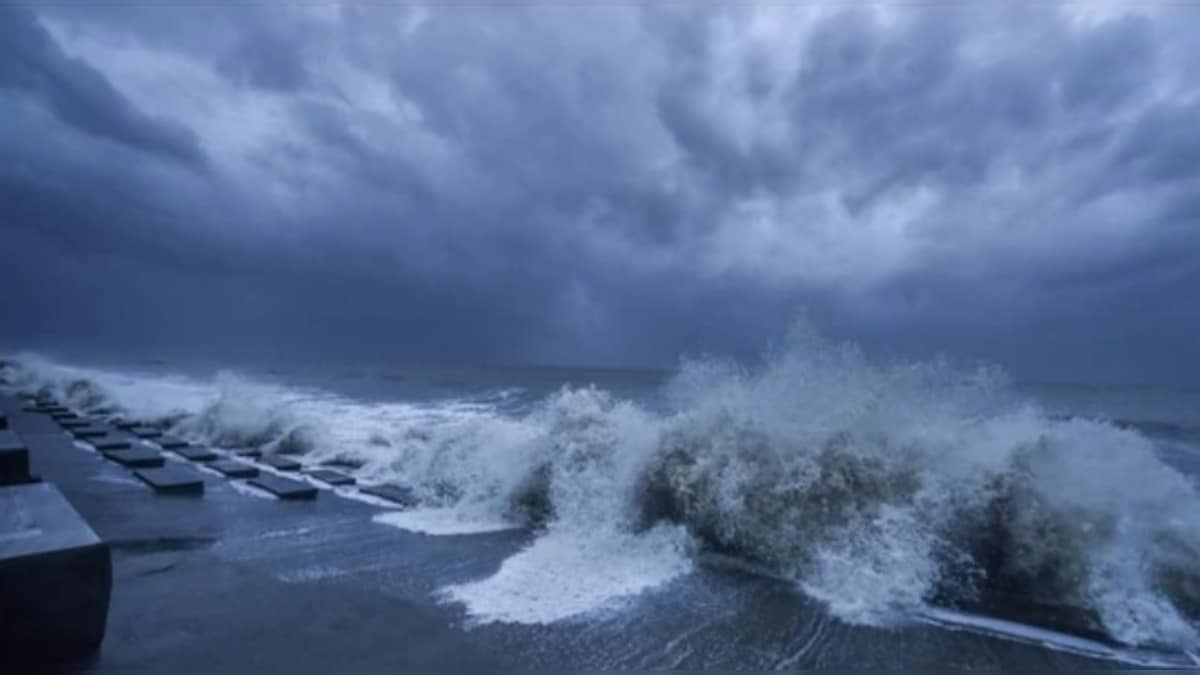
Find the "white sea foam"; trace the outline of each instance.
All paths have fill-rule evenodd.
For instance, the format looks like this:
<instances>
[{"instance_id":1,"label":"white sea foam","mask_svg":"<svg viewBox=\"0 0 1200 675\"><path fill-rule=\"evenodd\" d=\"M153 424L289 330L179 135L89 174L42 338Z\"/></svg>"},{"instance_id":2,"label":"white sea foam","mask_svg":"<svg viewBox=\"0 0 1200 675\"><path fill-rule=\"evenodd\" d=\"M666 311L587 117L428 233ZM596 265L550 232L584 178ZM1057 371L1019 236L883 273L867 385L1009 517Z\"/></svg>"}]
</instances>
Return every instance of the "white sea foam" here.
<instances>
[{"instance_id":1,"label":"white sea foam","mask_svg":"<svg viewBox=\"0 0 1200 675\"><path fill-rule=\"evenodd\" d=\"M150 420L166 419L174 416L195 413L216 397L216 391L210 384L179 375L157 375L123 372L109 369L87 368L65 365L35 354L26 353L18 356L11 366L4 370L17 388L30 393L40 392L50 394L74 407L86 410L103 410L117 406L141 419Z\"/></svg>"},{"instance_id":2,"label":"white sea foam","mask_svg":"<svg viewBox=\"0 0 1200 675\"><path fill-rule=\"evenodd\" d=\"M488 533L522 528L521 524L499 517L495 513L485 512L473 513L452 507L446 508L418 508L406 510L394 510L378 514L372 519L376 522L423 534L444 536Z\"/></svg>"},{"instance_id":3,"label":"white sea foam","mask_svg":"<svg viewBox=\"0 0 1200 675\"><path fill-rule=\"evenodd\" d=\"M691 570L693 563L687 549L687 536L680 530L664 526L638 536L617 532L553 532L536 540L527 548L506 560L497 573L481 580L448 587L443 591L447 599L464 604L475 620L482 622L549 623L612 607L617 603L668 583Z\"/></svg>"},{"instance_id":4,"label":"white sea foam","mask_svg":"<svg viewBox=\"0 0 1200 675\"><path fill-rule=\"evenodd\" d=\"M1068 634L1062 632L1000 619L939 608L928 608L918 613L916 618L920 621L954 630L963 630L1027 644L1033 644L1061 652L1122 663L1145 668L1184 668L1191 669L1200 664L1194 655L1187 653L1170 653L1157 651L1119 648L1090 639Z\"/></svg>"}]
</instances>

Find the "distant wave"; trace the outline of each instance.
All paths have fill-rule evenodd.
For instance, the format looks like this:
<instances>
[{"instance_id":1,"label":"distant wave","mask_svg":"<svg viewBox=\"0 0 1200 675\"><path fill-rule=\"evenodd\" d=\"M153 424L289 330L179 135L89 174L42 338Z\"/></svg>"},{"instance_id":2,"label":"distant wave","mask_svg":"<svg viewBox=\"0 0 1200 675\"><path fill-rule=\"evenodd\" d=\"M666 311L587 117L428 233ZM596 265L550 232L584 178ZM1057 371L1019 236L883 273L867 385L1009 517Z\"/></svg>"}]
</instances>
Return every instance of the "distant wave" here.
<instances>
[{"instance_id":1,"label":"distant wave","mask_svg":"<svg viewBox=\"0 0 1200 675\"><path fill-rule=\"evenodd\" d=\"M1200 440L1200 426L1157 420L1115 419L1111 423L1120 428L1133 429L1150 436L1175 440L1183 440L1196 441Z\"/></svg>"},{"instance_id":2,"label":"distant wave","mask_svg":"<svg viewBox=\"0 0 1200 675\"><path fill-rule=\"evenodd\" d=\"M851 346L831 345L803 328L755 370L709 361L687 362L666 390L671 412L654 412L595 388L563 388L527 413L503 413L500 396L424 403L363 403L318 390L269 385L227 372L208 379L154 376L68 367L27 353L4 363L0 373L20 391L51 393L98 414L135 417L216 446L251 445L349 466L363 479L401 482L414 490L423 512L481 514L493 530L498 520L536 527L540 538L491 577L445 591L485 620L548 621L577 613L609 598L668 582L705 551L734 556L790 580L846 622L880 625L906 620L930 607L1041 607L1124 644L1196 649L1200 611L1200 497L1192 481L1159 459L1144 423L1055 418L1017 395L1002 375L986 370L963 373L936 362L877 366ZM547 565L585 565L575 575L545 575ZM538 593L529 584L577 584ZM572 601L547 609L557 596Z\"/></svg>"}]
</instances>

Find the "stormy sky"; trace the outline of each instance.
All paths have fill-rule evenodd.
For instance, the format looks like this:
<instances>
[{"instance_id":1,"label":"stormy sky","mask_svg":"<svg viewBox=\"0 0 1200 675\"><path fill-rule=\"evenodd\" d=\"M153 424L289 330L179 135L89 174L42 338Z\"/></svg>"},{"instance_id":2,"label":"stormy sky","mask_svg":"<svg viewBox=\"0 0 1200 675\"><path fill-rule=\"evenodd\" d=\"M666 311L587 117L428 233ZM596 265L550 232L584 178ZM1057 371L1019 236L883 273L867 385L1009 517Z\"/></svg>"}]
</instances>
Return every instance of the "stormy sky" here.
<instances>
[{"instance_id":1,"label":"stormy sky","mask_svg":"<svg viewBox=\"0 0 1200 675\"><path fill-rule=\"evenodd\" d=\"M149 355L502 363L670 365L682 354L755 355L803 311L821 330L884 355L946 355L1001 363L1021 378L1200 383L1200 4L856 2L823 4L453 3L84 3L0 5L0 263L5 278L0 343L7 348L91 348Z\"/></svg>"}]
</instances>

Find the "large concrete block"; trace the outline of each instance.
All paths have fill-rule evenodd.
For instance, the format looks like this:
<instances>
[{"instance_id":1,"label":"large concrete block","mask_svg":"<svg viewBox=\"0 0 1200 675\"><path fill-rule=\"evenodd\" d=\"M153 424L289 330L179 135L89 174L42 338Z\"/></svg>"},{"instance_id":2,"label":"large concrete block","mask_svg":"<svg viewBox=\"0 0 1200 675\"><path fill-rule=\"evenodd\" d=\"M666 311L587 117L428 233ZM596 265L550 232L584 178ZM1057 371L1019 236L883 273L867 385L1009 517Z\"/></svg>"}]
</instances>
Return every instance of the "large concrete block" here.
<instances>
[{"instance_id":1,"label":"large concrete block","mask_svg":"<svg viewBox=\"0 0 1200 675\"><path fill-rule=\"evenodd\" d=\"M185 445L187 446L174 448L172 451L181 456L192 461L199 462L210 462L218 459L218 455L210 449L201 446Z\"/></svg>"},{"instance_id":2,"label":"large concrete block","mask_svg":"<svg viewBox=\"0 0 1200 675\"><path fill-rule=\"evenodd\" d=\"M404 486L392 484L384 484L360 488L360 492L365 494L384 499L402 506L409 507L417 505L418 501L415 495L411 489Z\"/></svg>"},{"instance_id":3,"label":"large concrete block","mask_svg":"<svg viewBox=\"0 0 1200 675\"><path fill-rule=\"evenodd\" d=\"M0 413L9 413L22 410L25 405L25 402L18 398L10 395L0 394Z\"/></svg>"},{"instance_id":4,"label":"large concrete block","mask_svg":"<svg viewBox=\"0 0 1200 675\"><path fill-rule=\"evenodd\" d=\"M3 619L0 623L0 664L9 664L0 668L14 673L39 672L49 663L76 660L89 655L98 648L105 633L112 581L111 552L54 486L44 483L0 488L0 603Z\"/></svg>"},{"instance_id":5,"label":"large concrete block","mask_svg":"<svg viewBox=\"0 0 1200 675\"><path fill-rule=\"evenodd\" d=\"M61 432L61 427L50 417L42 414L19 411L8 414L8 428L21 434L33 434L56 433Z\"/></svg>"},{"instance_id":6,"label":"large concrete block","mask_svg":"<svg viewBox=\"0 0 1200 675\"><path fill-rule=\"evenodd\" d=\"M137 426L130 429L129 431L139 437L147 439L155 438L162 435L162 431L156 428L147 426Z\"/></svg>"},{"instance_id":7,"label":"large concrete block","mask_svg":"<svg viewBox=\"0 0 1200 675\"><path fill-rule=\"evenodd\" d=\"M194 470L182 466L170 465L159 468L148 468L135 471L135 475L154 489L157 493L175 495L201 495L204 491L204 483L202 477Z\"/></svg>"},{"instance_id":8,"label":"large concrete block","mask_svg":"<svg viewBox=\"0 0 1200 675\"><path fill-rule=\"evenodd\" d=\"M252 478L258 476L260 472L258 468L247 463L235 460L226 459L215 461L207 466L218 471L229 478L238 479Z\"/></svg>"},{"instance_id":9,"label":"large concrete block","mask_svg":"<svg viewBox=\"0 0 1200 675\"><path fill-rule=\"evenodd\" d=\"M263 474L258 477L250 480L249 484L253 486L270 492L280 499L289 500L311 500L317 497L318 490L308 483L285 478L270 474Z\"/></svg>"},{"instance_id":10,"label":"large concrete block","mask_svg":"<svg viewBox=\"0 0 1200 675\"><path fill-rule=\"evenodd\" d=\"M0 432L0 451L8 449L22 449L26 447L24 440L17 434L13 431L8 430L4 430Z\"/></svg>"},{"instance_id":11,"label":"large concrete block","mask_svg":"<svg viewBox=\"0 0 1200 675\"><path fill-rule=\"evenodd\" d=\"M352 470L359 469L365 466L365 462L361 460L347 457L335 457L321 462L322 467L323 466L346 470Z\"/></svg>"},{"instance_id":12,"label":"large concrete block","mask_svg":"<svg viewBox=\"0 0 1200 675\"><path fill-rule=\"evenodd\" d=\"M70 430L92 427L95 423L91 420L83 418L75 418L77 419L59 420L59 425L65 429Z\"/></svg>"},{"instance_id":13,"label":"large concrete block","mask_svg":"<svg viewBox=\"0 0 1200 675\"><path fill-rule=\"evenodd\" d=\"M128 449L132 447L132 442L129 438L122 436L117 436L108 435L97 438L89 439L88 442L97 450L103 452L114 450Z\"/></svg>"},{"instance_id":14,"label":"large concrete block","mask_svg":"<svg viewBox=\"0 0 1200 675\"><path fill-rule=\"evenodd\" d=\"M0 430L8 429L8 423L6 414L0 411Z\"/></svg>"},{"instance_id":15,"label":"large concrete block","mask_svg":"<svg viewBox=\"0 0 1200 675\"><path fill-rule=\"evenodd\" d=\"M184 447L190 444L186 441L172 436L162 436L154 439L154 442L164 449L170 450L183 447Z\"/></svg>"},{"instance_id":16,"label":"large concrete block","mask_svg":"<svg viewBox=\"0 0 1200 675\"><path fill-rule=\"evenodd\" d=\"M103 453L105 457L127 467L136 468L151 468L163 466L165 460L161 453L141 446L128 449L107 451Z\"/></svg>"},{"instance_id":17,"label":"large concrete block","mask_svg":"<svg viewBox=\"0 0 1200 675\"><path fill-rule=\"evenodd\" d=\"M316 469L305 473L310 476L325 483L336 486L354 485L357 482L355 478L339 472L327 469Z\"/></svg>"},{"instance_id":18,"label":"large concrete block","mask_svg":"<svg viewBox=\"0 0 1200 675\"><path fill-rule=\"evenodd\" d=\"M302 468L300 463L290 458L276 455L264 457L259 461L280 471L298 471Z\"/></svg>"},{"instance_id":19,"label":"large concrete block","mask_svg":"<svg viewBox=\"0 0 1200 675\"><path fill-rule=\"evenodd\" d=\"M30 472L29 453L25 443L18 435L11 431L5 430L0 430L0 486L29 483L35 480Z\"/></svg>"},{"instance_id":20,"label":"large concrete block","mask_svg":"<svg viewBox=\"0 0 1200 675\"><path fill-rule=\"evenodd\" d=\"M108 430L101 427L90 426L86 427L83 427L71 429L72 435L80 439L86 439L103 437L108 434Z\"/></svg>"},{"instance_id":21,"label":"large concrete block","mask_svg":"<svg viewBox=\"0 0 1200 675\"><path fill-rule=\"evenodd\" d=\"M47 404L38 404L27 406L23 409L27 412L39 413L51 415L71 412L70 410L63 406L55 404L45 405Z\"/></svg>"},{"instance_id":22,"label":"large concrete block","mask_svg":"<svg viewBox=\"0 0 1200 675\"><path fill-rule=\"evenodd\" d=\"M250 458L260 458L263 454L261 450L256 448L240 448L232 450L236 456Z\"/></svg>"}]
</instances>

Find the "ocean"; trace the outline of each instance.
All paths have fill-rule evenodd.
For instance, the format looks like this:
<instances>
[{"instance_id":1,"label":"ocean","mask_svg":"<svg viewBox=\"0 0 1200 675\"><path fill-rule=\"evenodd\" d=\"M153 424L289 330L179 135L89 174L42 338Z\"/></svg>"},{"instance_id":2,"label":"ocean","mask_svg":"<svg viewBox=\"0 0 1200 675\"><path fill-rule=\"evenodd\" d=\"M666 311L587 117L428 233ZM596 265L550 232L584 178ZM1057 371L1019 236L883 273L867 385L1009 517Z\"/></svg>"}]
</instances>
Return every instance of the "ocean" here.
<instances>
[{"instance_id":1,"label":"ocean","mask_svg":"<svg viewBox=\"0 0 1200 675\"><path fill-rule=\"evenodd\" d=\"M1196 665L1200 619L1200 390L1015 382L994 368L964 369L940 362L878 363L854 348L799 334L754 366L708 360L689 361L672 370L291 365L232 369L161 362L87 364L23 352L4 359L0 374L10 390L53 395L94 414L158 424L187 439L222 448L255 447L345 469L362 482L396 483L412 491L417 504L375 516L384 525L454 542L464 551L493 549L498 536L520 541L497 568L435 584L427 601L459 609L464 630L489 631L528 664L563 662L552 655L572 649L579 665L725 667L1022 665L1031 651L1085 655L1116 664Z\"/></svg>"}]
</instances>

